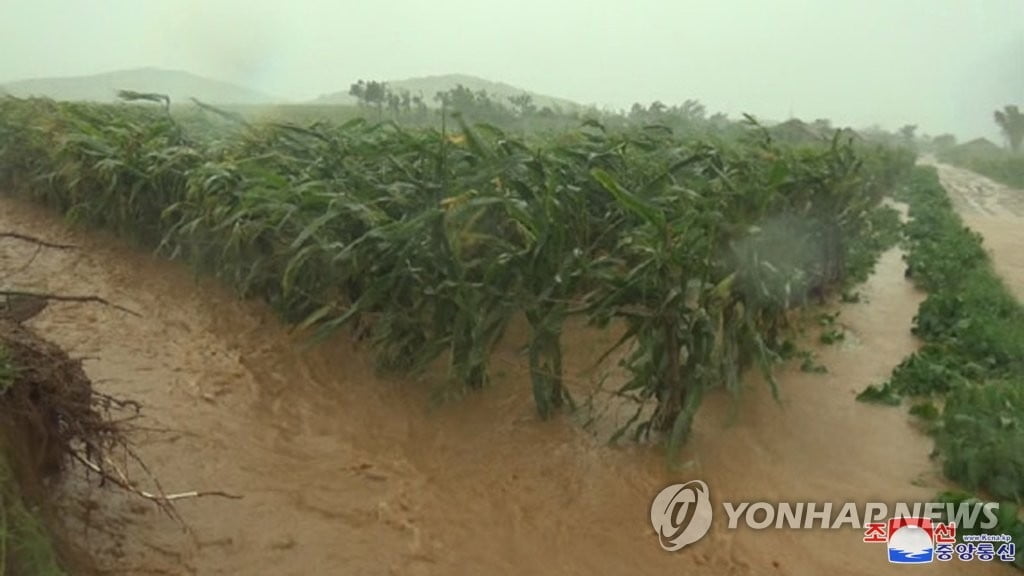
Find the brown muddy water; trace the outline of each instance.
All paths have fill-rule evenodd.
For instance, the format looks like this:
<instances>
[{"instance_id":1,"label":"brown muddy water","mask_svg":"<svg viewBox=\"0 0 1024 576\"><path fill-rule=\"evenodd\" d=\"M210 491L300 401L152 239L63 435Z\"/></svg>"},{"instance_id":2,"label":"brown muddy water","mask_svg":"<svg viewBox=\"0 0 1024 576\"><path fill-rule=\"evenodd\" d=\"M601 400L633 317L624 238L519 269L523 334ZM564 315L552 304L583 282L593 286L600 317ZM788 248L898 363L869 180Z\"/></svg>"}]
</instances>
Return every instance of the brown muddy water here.
<instances>
[{"instance_id":1,"label":"brown muddy water","mask_svg":"<svg viewBox=\"0 0 1024 576\"><path fill-rule=\"evenodd\" d=\"M829 374L806 374L794 368L780 370L782 405L773 402L767 386L752 380L736 410L725 395L710 395L701 411L680 472L668 472L659 448L641 446L609 447L568 416L541 423L535 416L522 357L515 338L501 348L493 387L431 409L430 384L377 376L368 353L344 338L310 349L259 303L241 302L216 283L195 280L185 266L160 260L99 233L74 229L40 208L0 197L0 227L80 246L73 252L44 251L23 268L35 250L13 244L0 246L0 270L24 269L5 278L10 287L101 296L142 313L140 319L106 307L54 303L32 321L38 331L81 358L98 389L143 403L146 417L136 438L140 452L166 491L223 490L243 495L243 500L205 499L179 501L177 508L192 530L190 536L146 502L74 479L56 487L70 538L92 551L103 574L378 575L566 575L581 574L796 575L897 573L880 544L864 544L857 530L726 530L720 501L929 501L945 485L929 455L932 445L902 410L856 403L853 396L869 384L881 382L916 345L908 329L922 296L905 281L900 253L888 252L862 291L862 303L843 305L840 319L848 333L845 343L816 351ZM662 550L648 517L652 498L668 483L697 478L708 482L718 517L707 538L674 554ZM587 387L587 361L611 342L611 336L575 329L565 338L578 391ZM1012 574L1006 566L972 563L971 573ZM930 574L958 574L964 566L944 562L927 568Z\"/></svg>"}]
</instances>

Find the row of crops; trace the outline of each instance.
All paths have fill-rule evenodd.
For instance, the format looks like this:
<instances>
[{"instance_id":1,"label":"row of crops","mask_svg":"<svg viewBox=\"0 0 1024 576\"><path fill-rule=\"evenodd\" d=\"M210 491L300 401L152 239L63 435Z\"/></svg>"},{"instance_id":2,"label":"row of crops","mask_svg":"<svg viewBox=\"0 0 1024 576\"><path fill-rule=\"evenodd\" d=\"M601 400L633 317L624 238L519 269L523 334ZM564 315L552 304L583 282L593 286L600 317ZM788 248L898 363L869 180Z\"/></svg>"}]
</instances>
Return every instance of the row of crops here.
<instances>
[{"instance_id":1,"label":"row of crops","mask_svg":"<svg viewBox=\"0 0 1024 576\"><path fill-rule=\"evenodd\" d=\"M915 319L914 333L924 341L923 348L903 361L886 384L867 388L859 399L898 405L902 397L916 399L911 411L926 421L936 440L936 454L941 457L945 474L960 485L1000 501L999 525L987 532L1010 534L1019 549L1024 543L1024 524L1019 517L1020 504L1024 501L1024 307L1010 293L994 271L979 235L963 225L932 167L917 167L897 196L909 203L911 220L906 227L909 251L908 262L915 284L929 293ZM946 494L953 502L971 498L969 493ZM1024 568L1024 555L1018 554L1016 566Z\"/></svg>"},{"instance_id":2,"label":"row of crops","mask_svg":"<svg viewBox=\"0 0 1024 576\"><path fill-rule=\"evenodd\" d=\"M166 111L154 106L69 104L8 98L0 101L0 186L35 197L78 221L110 229L228 281L244 295L265 298L289 321L325 334L345 326L372 343L382 368L409 372L444 363L452 385L463 391L487 385L492 349L514 317L525 317L529 327L528 359L536 408L544 418L573 401L562 382L563 328L572 316L599 326L622 325L624 334L618 344L627 378L616 396L636 401L637 411L624 430L638 437L665 430L676 447L685 438L705 390L720 385L738 393L742 370L758 365L768 373L783 344L787 311L866 276L883 246L880 222L889 220L879 201L914 162L911 153L838 140L800 147L780 146L752 121L744 138L727 141L685 140L658 126L611 131L593 121L561 135L522 140L486 124L437 130L353 121L342 125L251 124L212 109L207 125L184 128Z\"/></svg>"}]
</instances>

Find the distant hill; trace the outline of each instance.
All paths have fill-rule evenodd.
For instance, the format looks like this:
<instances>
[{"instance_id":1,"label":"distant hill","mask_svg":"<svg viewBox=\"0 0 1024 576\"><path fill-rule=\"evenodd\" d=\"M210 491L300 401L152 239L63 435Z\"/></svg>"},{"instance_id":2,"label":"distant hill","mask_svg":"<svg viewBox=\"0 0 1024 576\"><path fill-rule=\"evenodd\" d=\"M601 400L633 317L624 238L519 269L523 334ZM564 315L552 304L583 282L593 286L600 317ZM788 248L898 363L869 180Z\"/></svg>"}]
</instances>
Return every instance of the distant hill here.
<instances>
[{"instance_id":1,"label":"distant hill","mask_svg":"<svg viewBox=\"0 0 1024 576\"><path fill-rule=\"evenodd\" d=\"M117 100L117 91L123 89L144 92L153 92L170 95L172 102L186 102L193 97L208 103L219 104L266 104L278 102L280 99L240 86L195 75L187 72L154 68L142 68L86 76L30 79L0 85L0 93L4 92L17 97L41 96L59 100L72 100L106 102Z\"/></svg>"},{"instance_id":2,"label":"distant hill","mask_svg":"<svg viewBox=\"0 0 1024 576\"><path fill-rule=\"evenodd\" d=\"M460 84L475 92L482 90L507 105L507 97L529 93L533 98L534 104L539 108L548 107L569 110L583 108L580 104L569 100L536 93L504 83L492 81L469 75L451 74L386 81L390 88L397 91L406 90L413 94L422 94L425 102L430 106L437 106L434 96L438 93L452 89ZM324 95L313 101L319 104L354 104L358 101L348 93L348 87L341 91Z\"/></svg>"},{"instance_id":3,"label":"distant hill","mask_svg":"<svg viewBox=\"0 0 1024 576\"><path fill-rule=\"evenodd\" d=\"M982 156L998 154L1005 152L1003 148L996 144L985 138L978 138L956 146L954 149L958 154L974 155L978 155Z\"/></svg>"},{"instance_id":4,"label":"distant hill","mask_svg":"<svg viewBox=\"0 0 1024 576\"><path fill-rule=\"evenodd\" d=\"M825 141L831 140L835 135L837 128L830 125L823 125L816 123L808 123L794 118L769 127L768 129L772 136L778 140L795 144ZM839 128L840 134L840 140L844 141L850 139L857 141L864 141L863 136L851 128Z\"/></svg>"}]
</instances>

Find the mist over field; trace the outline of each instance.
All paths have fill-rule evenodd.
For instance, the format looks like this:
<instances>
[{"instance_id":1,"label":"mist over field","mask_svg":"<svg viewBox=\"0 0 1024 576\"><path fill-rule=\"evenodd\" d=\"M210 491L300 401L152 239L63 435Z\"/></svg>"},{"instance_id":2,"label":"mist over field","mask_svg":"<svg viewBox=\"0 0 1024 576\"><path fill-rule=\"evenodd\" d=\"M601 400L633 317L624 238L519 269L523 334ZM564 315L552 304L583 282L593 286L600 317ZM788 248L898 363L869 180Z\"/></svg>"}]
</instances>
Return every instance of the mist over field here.
<instances>
[{"instance_id":1,"label":"mist over field","mask_svg":"<svg viewBox=\"0 0 1024 576\"><path fill-rule=\"evenodd\" d=\"M1024 1L909 0L898 2L871 0L696 1L692 2L576 0L555 3L533 0L512 3L474 0L366 2L231 0L80 1L3 0L0 16L0 83L35 77L79 75L148 66L185 70L293 100L308 100L347 88L355 79L393 79L451 73L469 74L600 107L628 108L634 101L676 103L697 97L712 111L749 112L768 119L829 117L836 123L861 127L877 123L889 130L911 122L927 133L953 132L962 139L982 135L998 140L991 110L1024 97Z\"/></svg>"}]
</instances>

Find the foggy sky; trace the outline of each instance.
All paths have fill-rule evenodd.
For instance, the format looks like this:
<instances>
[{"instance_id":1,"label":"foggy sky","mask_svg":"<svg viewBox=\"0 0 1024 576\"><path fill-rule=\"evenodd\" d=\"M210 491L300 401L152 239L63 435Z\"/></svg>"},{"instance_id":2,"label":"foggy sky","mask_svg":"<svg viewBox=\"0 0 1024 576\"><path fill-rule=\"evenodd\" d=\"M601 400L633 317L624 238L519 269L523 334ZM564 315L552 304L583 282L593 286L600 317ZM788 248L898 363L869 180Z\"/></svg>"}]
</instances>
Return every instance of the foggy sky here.
<instances>
[{"instance_id":1,"label":"foggy sky","mask_svg":"<svg viewBox=\"0 0 1024 576\"><path fill-rule=\"evenodd\" d=\"M841 125L894 127L915 122L926 133L952 132L961 137L995 136L991 110L1009 103L1024 104L1024 0L413 0L367 2L307 0L0 0L0 82L32 77L79 75L145 66L179 69L241 84L290 99L307 99L346 88L355 79L392 79L446 73L471 74L586 103L619 108L656 99L671 104L697 97L712 111L747 112L770 119L827 117Z\"/></svg>"}]
</instances>

